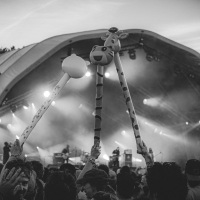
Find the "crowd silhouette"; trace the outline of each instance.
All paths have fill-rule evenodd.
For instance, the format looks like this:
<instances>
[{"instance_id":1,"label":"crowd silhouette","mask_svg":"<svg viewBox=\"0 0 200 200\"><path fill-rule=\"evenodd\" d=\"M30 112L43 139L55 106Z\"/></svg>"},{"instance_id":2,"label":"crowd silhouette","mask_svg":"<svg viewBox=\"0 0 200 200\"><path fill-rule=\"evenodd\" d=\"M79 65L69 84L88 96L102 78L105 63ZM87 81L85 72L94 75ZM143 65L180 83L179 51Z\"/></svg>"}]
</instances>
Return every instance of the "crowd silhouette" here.
<instances>
[{"instance_id":1,"label":"crowd silhouette","mask_svg":"<svg viewBox=\"0 0 200 200\"><path fill-rule=\"evenodd\" d=\"M161 163L153 161L152 157L144 143L142 156L144 157L146 164L145 173L140 174L138 169L132 168L127 166L111 169L107 164L96 164L96 160L99 156L101 152L101 148L98 143L92 146L89 158L83 167L80 169L69 163L63 163L57 168L49 169L43 166L41 162L35 160L27 161L22 155L23 150L17 138L11 149L11 155L5 164L2 164L0 179L0 199L5 200L16 200L20 199L33 200L86 200L90 199L97 200L178 200L196 200L200 199L200 161L196 159L190 159L185 163L185 167L184 171L176 162L165 162Z\"/></svg>"}]
</instances>

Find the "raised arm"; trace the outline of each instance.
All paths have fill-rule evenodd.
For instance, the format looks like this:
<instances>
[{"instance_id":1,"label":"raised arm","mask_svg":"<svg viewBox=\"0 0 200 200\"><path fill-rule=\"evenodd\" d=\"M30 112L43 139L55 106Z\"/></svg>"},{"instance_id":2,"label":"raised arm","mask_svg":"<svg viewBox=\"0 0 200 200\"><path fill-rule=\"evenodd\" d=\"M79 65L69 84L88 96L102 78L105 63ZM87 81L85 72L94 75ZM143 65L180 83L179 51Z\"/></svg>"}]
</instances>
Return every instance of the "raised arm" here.
<instances>
[{"instance_id":1,"label":"raised arm","mask_svg":"<svg viewBox=\"0 0 200 200\"><path fill-rule=\"evenodd\" d=\"M153 167L154 161L152 157L149 153L148 149L145 143L144 142L143 140L142 142L142 146L140 147L142 151L141 155L142 155L145 160L147 168L151 167L152 165Z\"/></svg>"},{"instance_id":2,"label":"raised arm","mask_svg":"<svg viewBox=\"0 0 200 200\"><path fill-rule=\"evenodd\" d=\"M90 170L96 166L95 161L99 156L100 154L100 150L101 146L100 148L99 143L98 141L97 143L93 145L91 149L91 153L88 160L83 169L79 175L77 179L77 181L83 177L86 172Z\"/></svg>"}]
</instances>

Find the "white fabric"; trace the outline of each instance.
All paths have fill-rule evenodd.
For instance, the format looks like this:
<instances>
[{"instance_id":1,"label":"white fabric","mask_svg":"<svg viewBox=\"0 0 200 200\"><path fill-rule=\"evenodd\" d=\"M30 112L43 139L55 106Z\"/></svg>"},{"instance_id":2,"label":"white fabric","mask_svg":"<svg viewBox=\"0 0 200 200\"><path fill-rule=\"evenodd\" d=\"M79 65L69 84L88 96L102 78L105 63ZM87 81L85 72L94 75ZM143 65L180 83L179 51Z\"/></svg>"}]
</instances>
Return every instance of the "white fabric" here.
<instances>
[{"instance_id":1,"label":"white fabric","mask_svg":"<svg viewBox=\"0 0 200 200\"><path fill-rule=\"evenodd\" d=\"M43 62L53 55L59 50L73 42L90 38L96 38L98 34L101 35L106 32L105 28L100 30L88 31L76 33L57 36L47 39L37 44L36 44L28 51L20 57L16 59L7 61L5 61L10 63L6 66L6 70L0 77L0 104L4 98L9 91L17 82L34 69L36 68ZM19 51L22 52L22 50Z\"/></svg>"}]
</instances>

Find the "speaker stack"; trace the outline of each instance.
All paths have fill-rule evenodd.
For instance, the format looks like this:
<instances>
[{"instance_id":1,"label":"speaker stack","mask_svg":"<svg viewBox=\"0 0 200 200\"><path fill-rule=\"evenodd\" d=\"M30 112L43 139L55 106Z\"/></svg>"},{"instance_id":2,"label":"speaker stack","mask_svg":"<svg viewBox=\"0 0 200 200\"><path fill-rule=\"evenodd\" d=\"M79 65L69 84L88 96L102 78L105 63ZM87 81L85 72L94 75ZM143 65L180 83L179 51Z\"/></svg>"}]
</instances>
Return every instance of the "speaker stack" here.
<instances>
[{"instance_id":1,"label":"speaker stack","mask_svg":"<svg viewBox=\"0 0 200 200\"><path fill-rule=\"evenodd\" d=\"M61 153L54 153L53 160L53 164L56 165L58 164L59 165L63 164L64 162L63 154Z\"/></svg>"},{"instance_id":2,"label":"speaker stack","mask_svg":"<svg viewBox=\"0 0 200 200\"><path fill-rule=\"evenodd\" d=\"M122 166L125 166L132 167L132 150L130 149L126 149L125 151L124 149L123 159Z\"/></svg>"}]
</instances>

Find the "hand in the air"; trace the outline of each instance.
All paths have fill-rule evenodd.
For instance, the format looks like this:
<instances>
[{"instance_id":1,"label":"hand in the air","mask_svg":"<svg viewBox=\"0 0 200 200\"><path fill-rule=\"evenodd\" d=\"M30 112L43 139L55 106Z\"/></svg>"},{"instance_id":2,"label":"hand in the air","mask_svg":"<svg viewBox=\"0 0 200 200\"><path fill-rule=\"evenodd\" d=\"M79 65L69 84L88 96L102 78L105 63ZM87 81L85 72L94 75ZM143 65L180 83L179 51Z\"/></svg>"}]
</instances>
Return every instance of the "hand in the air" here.
<instances>
[{"instance_id":1,"label":"hand in the air","mask_svg":"<svg viewBox=\"0 0 200 200\"><path fill-rule=\"evenodd\" d=\"M92 146L91 151L90 157L96 159L98 158L101 152L100 148L101 149L100 145L99 147L100 142L99 141L97 142Z\"/></svg>"},{"instance_id":2,"label":"hand in the air","mask_svg":"<svg viewBox=\"0 0 200 200\"><path fill-rule=\"evenodd\" d=\"M139 152L143 157L145 160L147 167L148 167L152 166L154 162L152 158L149 153L148 149L145 143L142 141L142 147L140 144L141 149L141 152Z\"/></svg>"},{"instance_id":3,"label":"hand in the air","mask_svg":"<svg viewBox=\"0 0 200 200\"><path fill-rule=\"evenodd\" d=\"M19 139L16 139L16 140L12 146L11 149L11 155L16 156L20 156L22 154L23 148L20 144L20 143Z\"/></svg>"},{"instance_id":4,"label":"hand in the air","mask_svg":"<svg viewBox=\"0 0 200 200\"><path fill-rule=\"evenodd\" d=\"M148 153L148 149L145 143L143 142L145 141L142 141L142 145L140 144L137 145L137 153L143 155L149 154Z\"/></svg>"},{"instance_id":5,"label":"hand in the air","mask_svg":"<svg viewBox=\"0 0 200 200\"><path fill-rule=\"evenodd\" d=\"M13 194L13 192L15 188L18 184L19 179L20 179L23 174L23 171L21 174L21 169L19 169L15 171L15 168L13 168L9 171L8 169L5 169L3 176L1 177L0 184L0 190L6 200L6 197L14 195Z\"/></svg>"}]
</instances>

